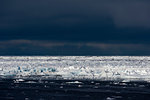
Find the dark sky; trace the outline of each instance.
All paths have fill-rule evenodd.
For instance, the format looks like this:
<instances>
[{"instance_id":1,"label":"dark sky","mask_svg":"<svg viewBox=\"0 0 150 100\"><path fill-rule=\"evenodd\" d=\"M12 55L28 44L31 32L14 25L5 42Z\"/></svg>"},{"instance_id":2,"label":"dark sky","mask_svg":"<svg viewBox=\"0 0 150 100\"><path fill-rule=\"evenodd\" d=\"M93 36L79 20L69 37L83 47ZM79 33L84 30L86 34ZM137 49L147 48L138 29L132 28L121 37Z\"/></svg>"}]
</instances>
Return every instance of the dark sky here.
<instances>
[{"instance_id":1,"label":"dark sky","mask_svg":"<svg viewBox=\"0 0 150 100\"><path fill-rule=\"evenodd\" d=\"M148 0L0 0L0 55L150 55L150 1Z\"/></svg>"}]
</instances>

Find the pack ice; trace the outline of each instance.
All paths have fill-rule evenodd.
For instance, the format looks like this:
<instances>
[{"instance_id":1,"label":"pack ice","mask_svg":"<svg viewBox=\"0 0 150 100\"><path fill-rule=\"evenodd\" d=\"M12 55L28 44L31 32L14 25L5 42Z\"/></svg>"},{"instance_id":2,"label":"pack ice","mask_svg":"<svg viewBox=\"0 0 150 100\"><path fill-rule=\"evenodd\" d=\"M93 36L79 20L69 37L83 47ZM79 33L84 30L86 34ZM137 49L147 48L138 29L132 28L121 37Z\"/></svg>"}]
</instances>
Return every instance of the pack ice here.
<instances>
[{"instance_id":1,"label":"pack ice","mask_svg":"<svg viewBox=\"0 0 150 100\"><path fill-rule=\"evenodd\" d=\"M58 76L63 79L107 79L136 79L149 80L150 78L150 57L128 56L1 56L0 59L0 76L3 77L22 77L37 76L58 77Z\"/></svg>"}]
</instances>

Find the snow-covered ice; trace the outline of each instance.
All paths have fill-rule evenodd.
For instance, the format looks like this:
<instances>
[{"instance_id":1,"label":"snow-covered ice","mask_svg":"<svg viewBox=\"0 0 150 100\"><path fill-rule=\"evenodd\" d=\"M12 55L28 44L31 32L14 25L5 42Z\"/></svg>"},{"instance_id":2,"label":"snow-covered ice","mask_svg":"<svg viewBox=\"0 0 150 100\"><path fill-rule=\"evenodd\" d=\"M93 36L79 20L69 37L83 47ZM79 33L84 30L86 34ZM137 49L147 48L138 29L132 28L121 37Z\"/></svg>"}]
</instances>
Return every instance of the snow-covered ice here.
<instances>
[{"instance_id":1,"label":"snow-covered ice","mask_svg":"<svg viewBox=\"0 0 150 100\"><path fill-rule=\"evenodd\" d=\"M64 79L136 79L149 80L150 78L150 57L146 56L0 56L0 76L3 77L16 77L37 76L51 76L51 77L55 76L60 77Z\"/></svg>"}]
</instances>

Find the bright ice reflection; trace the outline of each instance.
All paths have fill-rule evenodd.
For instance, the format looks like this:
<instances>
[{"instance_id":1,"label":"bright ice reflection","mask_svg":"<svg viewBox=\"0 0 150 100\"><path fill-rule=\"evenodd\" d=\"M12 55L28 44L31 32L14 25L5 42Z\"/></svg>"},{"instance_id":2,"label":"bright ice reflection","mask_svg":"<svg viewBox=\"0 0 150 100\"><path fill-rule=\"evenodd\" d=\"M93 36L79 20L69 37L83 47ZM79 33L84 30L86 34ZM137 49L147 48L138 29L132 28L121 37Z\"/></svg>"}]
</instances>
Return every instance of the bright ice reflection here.
<instances>
[{"instance_id":1,"label":"bright ice reflection","mask_svg":"<svg viewBox=\"0 0 150 100\"><path fill-rule=\"evenodd\" d=\"M0 75L4 77L11 76L19 77L30 76L36 76L40 75L45 76L49 76L53 77L54 76L58 76L64 79L92 79L136 79L149 80L150 78L150 57L145 57L131 56L133 57L125 56L31 56L4 56L6 57L2 56L0 58Z\"/></svg>"}]
</instances>

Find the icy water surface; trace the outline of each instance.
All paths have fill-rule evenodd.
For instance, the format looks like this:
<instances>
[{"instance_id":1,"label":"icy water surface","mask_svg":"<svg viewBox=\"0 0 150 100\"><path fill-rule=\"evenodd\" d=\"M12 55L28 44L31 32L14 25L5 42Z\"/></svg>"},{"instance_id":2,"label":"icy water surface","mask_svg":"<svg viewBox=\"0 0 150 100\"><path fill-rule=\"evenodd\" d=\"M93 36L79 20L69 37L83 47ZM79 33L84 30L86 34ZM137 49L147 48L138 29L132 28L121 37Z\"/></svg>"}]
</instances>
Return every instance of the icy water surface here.
<instances>
[{"instance_id":1,"label":"icy water surface","mask_svg":"<svg viewBox=\"0 0 150 100\"><path fill-rule=\"evenodd\" d=\"M49 79L45 80L25 79L27 80L17 79L3 79L1 80L0 81L0 100L142 100L142 99L146 100L150 100L150 84L146 82L128 82L110 81L105 81L85 80L51 80Z\"/></svg>"},{"instance_id":2,"label":"icy water surface","mask_svg":"<svg viewBox=\"0 0 150 100\"><path fill-rule=\"evenodd\" d=\"M150 57L144 57L114 56L116 57L110 56L105 57L99 56L101 57L93 56L60 56L46 57L38 56L40 57L22 56L23 57L13 56L14 57L4 56L6 57L1 56L0 59L0 100L140 100L144 99L146 100L150 100Z\"/></svg>"}]
</instances>

